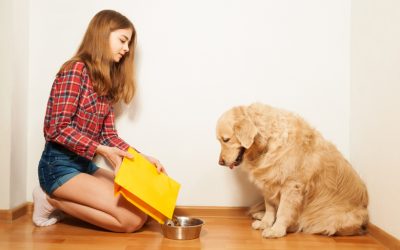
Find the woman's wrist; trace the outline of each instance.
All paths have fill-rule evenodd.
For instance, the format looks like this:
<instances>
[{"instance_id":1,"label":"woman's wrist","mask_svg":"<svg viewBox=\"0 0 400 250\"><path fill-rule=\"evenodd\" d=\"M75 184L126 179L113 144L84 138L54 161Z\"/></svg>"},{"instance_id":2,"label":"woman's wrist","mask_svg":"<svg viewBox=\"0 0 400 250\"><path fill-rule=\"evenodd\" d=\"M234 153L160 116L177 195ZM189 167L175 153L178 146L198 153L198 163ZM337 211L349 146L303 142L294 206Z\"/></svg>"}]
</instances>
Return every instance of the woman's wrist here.
<instances>
[{"instance_id":1,"label":"woman's wrist","mask_svg":"<svg viewBox=\"0 0 400 250\"><path fill-rule=\"evenodd\" d=\"M97 146L95 153L96 152L97 154L104 155L105 150L105 146L100 144Z\"/></svg>"}]
</instances>

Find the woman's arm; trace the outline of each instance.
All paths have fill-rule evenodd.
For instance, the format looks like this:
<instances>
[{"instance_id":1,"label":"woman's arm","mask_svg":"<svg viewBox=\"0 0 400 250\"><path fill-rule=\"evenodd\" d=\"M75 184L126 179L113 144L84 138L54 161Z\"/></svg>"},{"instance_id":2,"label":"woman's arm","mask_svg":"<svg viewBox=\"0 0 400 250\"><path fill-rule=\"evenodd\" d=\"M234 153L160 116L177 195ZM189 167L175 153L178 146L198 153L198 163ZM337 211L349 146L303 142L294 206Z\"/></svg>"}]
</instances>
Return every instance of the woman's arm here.
<instances>
[{"instance_id":1,"label":"woman's arm","mask_svg":"<svg viewBox=\"0 0 400 250\"><path fill-rule=\"evenodd\" d=\"M110 107L110 111L109 112L105 118L104 121L100 138L100 142L101 144L113 147L117 147L122 150L126 151L131 146L119 137L115 127L114 119L115 119L113 108L114 107Z\"/></svg>"}]
</instances>

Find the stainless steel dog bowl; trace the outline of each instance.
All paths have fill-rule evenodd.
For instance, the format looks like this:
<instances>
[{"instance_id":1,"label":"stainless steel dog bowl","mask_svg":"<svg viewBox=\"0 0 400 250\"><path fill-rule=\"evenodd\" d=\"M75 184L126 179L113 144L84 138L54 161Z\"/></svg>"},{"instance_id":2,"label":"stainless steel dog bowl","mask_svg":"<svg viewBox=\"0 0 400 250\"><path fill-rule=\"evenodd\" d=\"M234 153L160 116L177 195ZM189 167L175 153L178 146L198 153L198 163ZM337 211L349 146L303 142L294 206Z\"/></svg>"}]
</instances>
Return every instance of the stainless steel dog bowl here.
<instances>
[{"instance_id":1,"label":"stainless steel dog bowl","mask_svg":"<svg viewBox=\"0 0 400 250\"><path fill-rule=\"evenodd\" d=\"M202 226L204 223L203 221L197 218L179 216L172 219L174 220L169 220L162 224L161 226L164 237L171 239L178 240L188 240L198 238L200 234Z\"/></svg>"}]
</instances>

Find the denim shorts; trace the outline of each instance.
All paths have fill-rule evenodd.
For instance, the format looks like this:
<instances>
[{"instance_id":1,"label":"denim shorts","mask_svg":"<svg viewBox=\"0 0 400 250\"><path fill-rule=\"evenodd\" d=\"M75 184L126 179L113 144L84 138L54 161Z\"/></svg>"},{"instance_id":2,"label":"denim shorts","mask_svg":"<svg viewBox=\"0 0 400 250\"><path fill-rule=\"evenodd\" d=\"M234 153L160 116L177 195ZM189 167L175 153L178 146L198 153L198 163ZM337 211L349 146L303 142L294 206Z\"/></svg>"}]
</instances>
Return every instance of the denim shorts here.
<instances>
[{"instance_id":1,"label":"denim shorts","mask_svg":"<svg viewBox=\"0 0 400 250\"><path fill-rule=\"evenodd\" d=\"M38 169L39 179L40 185L45 192L50 195L59 187L75 176L81 173L92 174L100 168L94 163L92 161L78 155L59 144L52 142L46 142L46 144L40 160Z\"/></svg>"}]
</instances>

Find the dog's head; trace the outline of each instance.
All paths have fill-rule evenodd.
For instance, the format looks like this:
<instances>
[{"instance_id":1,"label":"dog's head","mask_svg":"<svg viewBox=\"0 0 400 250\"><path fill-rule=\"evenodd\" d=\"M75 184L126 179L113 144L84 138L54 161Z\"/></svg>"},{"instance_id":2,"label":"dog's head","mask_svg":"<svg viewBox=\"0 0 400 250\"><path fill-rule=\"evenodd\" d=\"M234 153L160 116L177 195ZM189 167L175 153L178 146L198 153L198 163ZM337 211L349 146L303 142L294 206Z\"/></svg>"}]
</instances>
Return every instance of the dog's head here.
<instances>
[{"instance_id":1,"label":"dog's head","mask_svg":"<svg viewBox=\"0 0 400 250\"><path fill-rule=\"evenodd\" d=\"M225 112L219 119L217 123L217 127L216 131L217 137L221 145L221 151L219 159L219 164L225 166L232 168L241 164L244 159L246 152L253 144L256 136L258 132L256 127L251 120L246 111L246 107L235 107Z\"/></svg>"}]
</instances>

